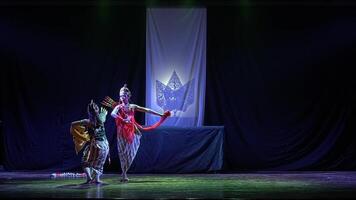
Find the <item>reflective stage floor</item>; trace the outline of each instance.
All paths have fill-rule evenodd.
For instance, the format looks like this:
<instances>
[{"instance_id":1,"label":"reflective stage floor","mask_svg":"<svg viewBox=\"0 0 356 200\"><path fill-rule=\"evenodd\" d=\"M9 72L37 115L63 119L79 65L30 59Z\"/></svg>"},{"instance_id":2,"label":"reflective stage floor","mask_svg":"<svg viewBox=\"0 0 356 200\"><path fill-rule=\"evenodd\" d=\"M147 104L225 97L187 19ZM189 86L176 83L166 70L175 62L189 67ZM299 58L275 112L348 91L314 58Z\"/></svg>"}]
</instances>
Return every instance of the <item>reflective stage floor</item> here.
<instances>
[{"instance_id":1,"label":"reflective stage floor","mask_svg":"<svg viewBox=\"0 0 356 200\"><path fill-rule=\"evenodd\" d=\"M50 174L45 173L23 172L0 172L0 198L29 198L33 199L48 198L67 198L83 199L87 198L126 199L141 199L139 198L152 199L203 198L222 199L220 198L249 199L323 199L356 198L356 172L257 172L226 174L129 174L130 181L127 183L120 183L118 174L105 174L102 179L105 184L97 185L92 185L82 184L86 178L50 178Z\"/></svg>"}]
</instances>

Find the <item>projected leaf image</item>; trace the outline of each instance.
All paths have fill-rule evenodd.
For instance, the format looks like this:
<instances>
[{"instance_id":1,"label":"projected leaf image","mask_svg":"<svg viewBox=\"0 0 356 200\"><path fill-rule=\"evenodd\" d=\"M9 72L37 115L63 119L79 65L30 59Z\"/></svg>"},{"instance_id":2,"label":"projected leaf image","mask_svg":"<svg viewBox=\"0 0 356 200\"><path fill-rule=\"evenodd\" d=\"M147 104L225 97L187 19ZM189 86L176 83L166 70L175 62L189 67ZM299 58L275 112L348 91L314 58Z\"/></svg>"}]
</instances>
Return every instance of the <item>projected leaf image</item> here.
<instances>
[{"instance_id":1,"label":"projected leaf image","mask_svg":"<svg viewBox=\"0 0 356 200\"><path fill-rule=\"evenodd\" d=\"M169 81L166 85L158 80L156 80L156 97L157 105L161 107L164 110L171 110L174 116L177 111L181 111L185 112L189 106L189 105L193 104L194 100L194 78L183 85L180 80L176 72L174 71L171 76Z\"/></svg>"}]
</instances>

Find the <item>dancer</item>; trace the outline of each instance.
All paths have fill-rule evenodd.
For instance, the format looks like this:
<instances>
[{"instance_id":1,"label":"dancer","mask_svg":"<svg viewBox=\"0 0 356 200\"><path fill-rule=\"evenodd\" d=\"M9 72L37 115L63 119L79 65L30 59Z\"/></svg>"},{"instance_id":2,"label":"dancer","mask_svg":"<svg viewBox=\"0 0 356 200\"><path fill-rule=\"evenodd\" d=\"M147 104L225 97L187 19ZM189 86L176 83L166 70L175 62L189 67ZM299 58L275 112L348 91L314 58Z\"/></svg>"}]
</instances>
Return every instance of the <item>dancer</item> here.
<instances>
[{"instance_id":1,"label":"dancer","mask_svg":"<svg viewBox=\"0 0 356 200\"><path fill-rule=\"evenodd\" d=\"M85 119L77 121L71 123L70 131L73 137L73 140L75 144L75 148L77 155L80 150L84 148L82 160L82 166L87 178L86 184L90 183L101 184L100 176L103 174L103 167L109 152L109 147L105 132L104 123L106 119L107 111L105 108L101 107L99 112L99 106L91 100L87 107L89 119ZM110 162L110 156L109 158L109 164Z\"/></svg>"},{"instance_id":2,"label":"dancer","mask_svg":"<svg viewBox=\"0 0 356 200\"><path fill-rule=\"evenodd\" d=\"M124 182L130 181L128 180L127 173L135 157L140 144L141 132L147 130L151 130L159 126L170 114L169 110L162 114L147 108L138 106L134 104L130 104L129 100L131 96L131 93L126 84L120 89L120 98L119 102L116 102L109 97L106 97L102 104L107 106L113 108L111 115L115 119L117 128L117 145L122 172L122 177L121 181ZM135 111L144 112L150 113L156 115L161 116L160 121L154 125L150 127L144 127L136 122L134 117Z\"/></svg>"}]
</instances>

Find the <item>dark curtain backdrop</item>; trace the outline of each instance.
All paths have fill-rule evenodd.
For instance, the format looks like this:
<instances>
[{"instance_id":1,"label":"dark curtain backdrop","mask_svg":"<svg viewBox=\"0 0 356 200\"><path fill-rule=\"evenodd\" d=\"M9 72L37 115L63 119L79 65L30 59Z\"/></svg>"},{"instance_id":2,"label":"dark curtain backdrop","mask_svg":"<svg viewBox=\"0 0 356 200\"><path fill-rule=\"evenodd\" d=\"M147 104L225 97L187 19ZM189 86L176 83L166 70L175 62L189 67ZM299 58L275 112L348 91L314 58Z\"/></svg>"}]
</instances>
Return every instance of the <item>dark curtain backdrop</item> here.
<instances>
[{"instance_id":1,"label":"dark curtain backdrop","mask_svg":"<svg viewBox=\"0 0 356 200\"><path fill-rule=\"evenodd\" d=\"M352 170L356 168L355 77L356 15L355 6L340 6L267 4L246 6L208 6L207 55L207 80L205 114L205 125L225 125L225 170ZM0 6L0 17L1 115L6 169L16 170L66 170L78 167L80 157L76 156L69 130L70 122L86 117L86 106L91 98L98 102L106 95L117 98L119 88L126 82L133 92L133 102L144 106L145 94L145 6L65 5L55 5ZM113 163L108 169L119 170L115 138L115 126L110 116L106 125ZM138 118L143 124L143 116L139 114Z\"/></svg>"},{"instance_id":2,"label":"dark curtain backdrop","mask_svg":"<svg viewBox=\"0 0 356 200\"><path fill-rule=\"evenodd\" d=\"M9 169L70 169L80 164L80 157L75 155L73 143L69 130L70 123L75 120L87 118L86 107L91 98L98 103L107 95L117 99L120 87L127 83L133 94L132 101L140 105L145 103L145 7L130 7L90 5L45 5L38 4L22 6L0 6L0 32L1 100L2 118L4 122L5 162L5 167ZM118 167L114 123L109 114L106 126L108 139L111 146L111 154L114 161L112 167ZM143 116L139 115L139 122L144 123Z\"/></svg>"},{"instance_id":3,"label":"dark curtain backdrop","mask_svg":"<svg viewBox=\"0 0 356 200\"><path fill-rule=\"evenodd\" d=\"M208 7L207 89L205 124L225 125L226 139L225 144L226 168L240 170L356 170L355 104L356 30L356 6L351 6L314 4L306 5L290 5L284 4L225 7Z\"/></svg>"}]
</instances>

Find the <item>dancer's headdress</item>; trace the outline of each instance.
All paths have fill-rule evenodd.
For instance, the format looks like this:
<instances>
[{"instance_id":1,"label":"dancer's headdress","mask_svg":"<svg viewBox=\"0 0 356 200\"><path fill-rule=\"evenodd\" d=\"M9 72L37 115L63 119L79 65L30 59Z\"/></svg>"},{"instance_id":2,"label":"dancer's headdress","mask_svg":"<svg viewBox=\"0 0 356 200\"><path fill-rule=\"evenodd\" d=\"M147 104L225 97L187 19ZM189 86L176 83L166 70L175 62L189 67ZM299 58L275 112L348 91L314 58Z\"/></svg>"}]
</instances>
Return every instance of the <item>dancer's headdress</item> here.
<instances>
[{"instance_id":1,"label":"dancer's headdress","mask_svg":"<svg viewBox=\"0 0 356 200\"><path fill-rule=\"evenodd\" d=\"M127 88L127 84L123 84L125 85L120 89L120 95L125 94L130 98L131 97L131 93L129 89Z\"/></svg>"},{"instance_id":2,"label":"dancer's headdress","mask_svg":"<svg viewBox=\"0 0 356 200\"><path fill-rule=\"evenodd\" d=\"M96 122L96 117L97 117L99 113L98 114L99 109L96 103L95 104L93 100L91 100L87 107L87 111L89 116L89 118L92 122Z\"/></svg>"}]
</instances>

